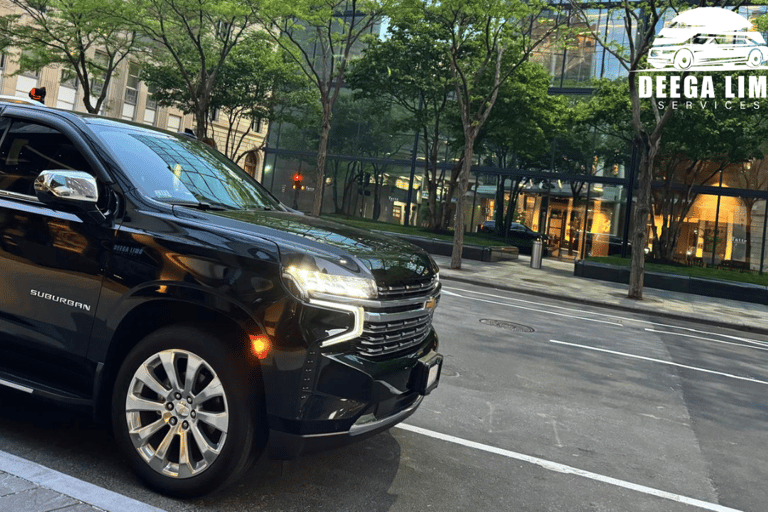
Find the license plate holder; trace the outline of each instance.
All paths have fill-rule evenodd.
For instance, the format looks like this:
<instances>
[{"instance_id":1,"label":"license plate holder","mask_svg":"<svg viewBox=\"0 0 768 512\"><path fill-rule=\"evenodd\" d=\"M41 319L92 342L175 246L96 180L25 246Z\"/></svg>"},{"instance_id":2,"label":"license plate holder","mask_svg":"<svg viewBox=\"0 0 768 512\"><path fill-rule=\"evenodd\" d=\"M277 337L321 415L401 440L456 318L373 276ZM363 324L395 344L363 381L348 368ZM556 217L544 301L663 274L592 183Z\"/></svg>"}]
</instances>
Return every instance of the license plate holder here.
<instances>
[{"instance_id":1,"label":"license plate holder","mask_svg":"<svg viewBox=\"0 0 768 512\"><path fill-rule=\"evenodd\" d=\"M418 389L419 393L423 395L427 395L438 386L440 378L443 358L440 354L436 354L430 357L419 360L420 373L420 377Z\"/></svg>"}]
</instances>

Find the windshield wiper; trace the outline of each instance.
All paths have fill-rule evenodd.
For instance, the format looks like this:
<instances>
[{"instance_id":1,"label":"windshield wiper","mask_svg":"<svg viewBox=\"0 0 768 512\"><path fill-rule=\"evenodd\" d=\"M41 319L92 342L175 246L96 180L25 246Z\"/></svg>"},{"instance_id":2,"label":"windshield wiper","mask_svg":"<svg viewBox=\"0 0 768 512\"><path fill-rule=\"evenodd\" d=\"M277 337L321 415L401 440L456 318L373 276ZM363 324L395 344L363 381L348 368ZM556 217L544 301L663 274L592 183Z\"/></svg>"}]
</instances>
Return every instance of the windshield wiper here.
<instances>
[{"instance_id":1,"label":"windshield wiper","mask_svg":"<svg viewBox=\"0 0 768 512\"><path fill-rule=\"evenodd\" d=\"M175 206L181 206L193 208L205 211L223 211L234 210L236 208L220 203L212 203L200 201L191 201L174 199L170 200L156 199L166 204L169 204Z\"/></svg>"}]
</instances>

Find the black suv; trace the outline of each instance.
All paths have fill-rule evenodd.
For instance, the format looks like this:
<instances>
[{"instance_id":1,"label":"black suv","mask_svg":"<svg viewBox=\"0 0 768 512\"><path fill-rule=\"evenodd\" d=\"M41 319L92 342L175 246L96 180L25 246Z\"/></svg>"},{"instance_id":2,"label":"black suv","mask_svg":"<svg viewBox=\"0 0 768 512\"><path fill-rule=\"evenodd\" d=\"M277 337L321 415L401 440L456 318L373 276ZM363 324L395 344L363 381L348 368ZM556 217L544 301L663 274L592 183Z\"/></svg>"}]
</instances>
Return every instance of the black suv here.
<instances>
[{"instance_id":1,"label":"black suv","mask_svg":"<svg viewBox=\"0 0 768 512\"><path fill-rule=\"evenodd\" d=\"M442 360L431 319L440 294L438 268L426 253L408 244L291 212L222 154L188 137L133 124L50 109L6 103L0 105L0 337L0 386L89 408L111 421L116 441L139 476L154 489L177 496L201 495L236 479L267 446L272 456L289 460L304 450L364 437L385 430L412 414L438 382Z\"/></svg>"}]
</instances>

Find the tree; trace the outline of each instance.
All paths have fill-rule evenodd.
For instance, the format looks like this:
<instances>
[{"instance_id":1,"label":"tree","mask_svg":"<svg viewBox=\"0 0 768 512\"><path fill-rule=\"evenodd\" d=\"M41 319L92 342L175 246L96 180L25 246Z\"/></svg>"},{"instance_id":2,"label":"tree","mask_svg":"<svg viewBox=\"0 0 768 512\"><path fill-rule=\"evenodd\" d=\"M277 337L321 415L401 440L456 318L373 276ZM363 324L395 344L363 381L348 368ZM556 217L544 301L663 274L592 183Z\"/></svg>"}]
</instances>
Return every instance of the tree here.
<instances>
[{"instance_id":1,"label":"tree","mask_svg":"<svg viewBox=\"0 0 768 512\"><path fill-rule=\"evenodd\" d=\"M407 143L408 137L400 132L402 111L391 104L384 98L356 99L350 94L343 94L339 99L334 110L337 120L332 127L330 140L335 153L364 158L347 160L345 164L337 158L333 163L331 180L335 213L354 214L365 199L365 192L371 193L369 186L373 181L374 221L379 215L379 200L387 164L376 163L378 159L388 158L400 151Z\"/></svg>"},{"instance_id":2,"label":"tree","mask_svg":"<svg viewBox=\"0 0 768 512\"><path fill-rule=\"evenodd\" d=\"M653 258L672 261L685 220L698 195L697 188L707 184L721 172L734 164L762 157L761 145L768 136L766 115L762 109L736 110L723 109L715 111L697 106L693 108L682 108L669 120L664 138L660 142L652 171L652 178L656 185L651 189L652 210L653 214L650 218ZM594 95L589 101L578 106L577 123L615 141L619 146L608 144L596 153L605 160L623 144L631 142L634 136L629 88L626 80L611 81L602 80L597 83ZM641 117L646 122L652 122L653 112L650 99L641 102ZM718 75L715 90L717 101L724 102L725 96L722 77Z\"/></svg>"},{"instance_id":3,"label":"tree","mask_svg":"<svg viewBox=\"0 0 768 512\"><path fill-rule=\"evenodd\" d=\"M140 13L134 25L144 36L156 44L145 78L150 79L167 91L178 91L179 96L178 103L184 111L194 113L196 123L195 134L201 140L207 133L212 95L224 67L233 49L250 31L256 28L257 5L254 0L242 0L236 3L225 0L141 0L127 5Z\"/></svg>"},{"instance_id":4,"label":"tree","mask_svg":"<svg viewBox=\"0 0 768 512\"><path fill-rule=\"evenodd\" d=\"M628 47L623 48L605 39L605 34L600 34L590 21L589 6L577 0L570 0L572 11L583 23L585 32L609 51L628 73L628 93L631 104L632 124L634 135L634 143L638 149L640 157L637 172L637 198L633 215L632 254L628 298L642 299L645 262L644 250L647 245L648 233L647 229L651 207L651 188L653 177L654 162L661 144L662 134L674 111L671 107L660 112L656 102L651 102L652 118L643 118L638 82L638 71L642 71L642 65L651 47L656 28L665 14L674 8L674 0L651 0L632 2L625 0L611 12L622 14Z\"/></svg>"},{"instance_id":5,"label":"tree","mask_svg":"<svg viewBox=\"0 0 768 512\"><path fill-rule=\"evenodd\" d=\"M404 11L394 11L391 16L387 37L383 39L371 38L369 47L365 49L361 58L354 62L348 78L349 85L363 98L378 98L383 95L390 98L410 115L409 127L419 132L424 149L424 184L428 194L428 228L434 230L446 229L440 220L446 216L437 205L438 173L438 161L441 145L445 139L444 118L455 103L449 100L455 88L448 63L444 58L447 41L441 40L435 26L422 23Z\"/></svg>"},{"instance_id":6,"label":"tree","mask_svg":"<svg viewBox=\"0 0 768 512\"><path fill-rule=\"evenodd\" d=\"M738 186L755 190L765 190L768 183L768 160L763 158L753 161L741 163L737 168L735 175L735 182ZM745 209L745 261L747 265L751 267L752 251L752 223L753 211L755 204L759 201L765 201L765 199L751 196L741 198Z\"/></svg>"},{"instance_id":7,"label":"tree","mask_svg":"<svg viewBox=\"0 0 768 512\"><path fill-rule=\"evenodd\" d=\"M528 59L533 50L555 34L556 24L549 19L556 7L541 1L501 0L450 0L439 3L415 1L425 23L432 24L439 29L443 39L447 41L445 58L450 65L462 127L464 142L461 169L458 176L456 211L454 226L454 239L451 268L460 270L464 236L464 207L474 155L474 145L479 133L490 114L498 97L500 88Z\"/></svg>"},{"instance_id":8,"label":"tree","mask_svg":"<svg viewBox=\"0 0 768 512\"><path fill-rule=\"evenodd\" d=\"M222 69L211 95L210 110L219 110L226 118L226 132L223 152L236 163L255 148L243 148L243 144L255 121L276 121L284 118L285 107L289 105L295 108L314 100L305 78L297 69L294 62L287 59L286 55L278 49L259 32L249 34L234 48ZM237 129L245 124L246 128L238 133Z\"/></svg>"},{"instance_id":9,"label":"tree","mask_svg":"<svg viewBox=\"0 0 768 512\"><path fill-rule=\"evenodd\" d=\"M318 88L322 110L322 117L316 167L316 186L312 214L318 217L321 213L325 176L325 166L333 109L344 82L350 59L361 37L371 31L389 10L392 0L297 0L289 2L282 0L263 0L262 27L276 44L288 52L309 80Z\"/></svg>"},{"instance_id":10,"label":"tree","mask_svg":"<svg viewBox=\"0 0 768 512\"><path fill-rule=\"evenodd\" d=\"M10 46L22 49L20 60L21 71L37 71L49 65L65 66L66 72L74 74L83 92L83 105L89 113L99 113L108 92L110 83L121 63L130 55L142 50L143 44L132 27L137 18L135 11L129 3L119 0L9 0L19 12L0 17L0 23L3 28L0 40L4 49Z\"/></svg>"},{"instance_id":11,"label":"tree","mask_svg":"<svg viewBox=\"0 0 768 512\"><path fill-rule=\"evenodd\" d=\"M669 123L666 134L658 152L658 164L654 170L654 178L662 182L662 187L653 189L652 195L654 216L651 217L653 257L672 262L685 220L698 195L697 187L708 184L721 173L735 165L745 171L744 163L763 157L762 145L768 136L768 117L762 109L713 111L705 109L685 109L678 112ZM724 89L718 86L715 92L724 101ZM751 173L742 172L741 176L750 184ZM661 226L656 225L656 216L661 217Z\"/></svg>"},{"instance_id":12,"label":"tree","mask_svg":"<svg viewBox=\"0 0 768 512\"><path fill-rule=\"evenodd\" d=\"M496 104L477 138L476 147L488 156L485 163L507 170L541 170L550 166L551 144L554 137L565 130L565 123L567 115L565 98L547 94L551 78L542 66L527 61L501 88ZM496 230L501 235L508 233L517 199L528 179L515 179L511 188L506 218L503 217L504 206L503 195L506 179L502 174L499 184L501 201L497 199Z\"/></svg>"}]
</instances>

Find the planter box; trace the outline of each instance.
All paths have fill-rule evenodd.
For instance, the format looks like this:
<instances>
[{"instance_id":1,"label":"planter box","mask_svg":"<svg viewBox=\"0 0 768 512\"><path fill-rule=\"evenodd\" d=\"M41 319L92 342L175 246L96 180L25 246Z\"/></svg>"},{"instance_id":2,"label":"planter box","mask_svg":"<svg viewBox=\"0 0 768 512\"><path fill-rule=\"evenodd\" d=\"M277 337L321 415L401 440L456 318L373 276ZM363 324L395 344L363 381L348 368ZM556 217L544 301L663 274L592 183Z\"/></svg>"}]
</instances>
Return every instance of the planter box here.
<instances>
[{"instance_id":1,"label":"planter box","mask_svg":"<svg viewBox=\"0 0 768 512\"><path fill-rule=\"evenodd\" d=\"M768 287L754 284L710 279L680 275L646 271L644 279L644 286L652 288L740 301L763 304L768 304ZM578 260L574 267L574 276L607 281L628 284L630 271L628 267Z\"/></svg>"},{"instance_id":2,"label":"planter box","mask_svg":"<svg viewBox=\"0 0 768 512\"><path fill-rule=\"evenodd\" d=\"M517 247L513 247L492 247L490 253L490 257L489 261L493 262L500 261L513 261L518 260L519 254L519 250Z\"/></svg>"}]
</instances>

